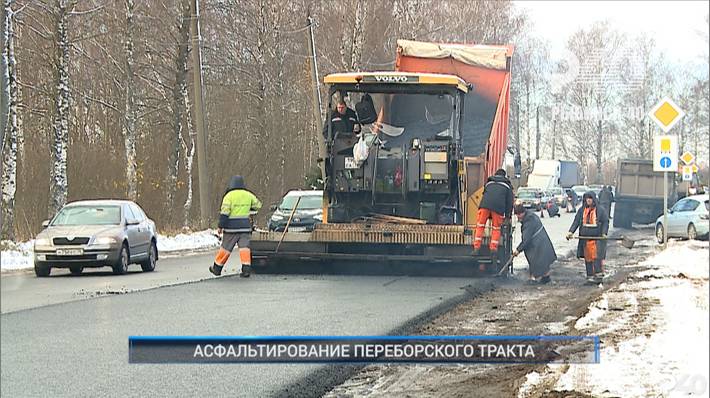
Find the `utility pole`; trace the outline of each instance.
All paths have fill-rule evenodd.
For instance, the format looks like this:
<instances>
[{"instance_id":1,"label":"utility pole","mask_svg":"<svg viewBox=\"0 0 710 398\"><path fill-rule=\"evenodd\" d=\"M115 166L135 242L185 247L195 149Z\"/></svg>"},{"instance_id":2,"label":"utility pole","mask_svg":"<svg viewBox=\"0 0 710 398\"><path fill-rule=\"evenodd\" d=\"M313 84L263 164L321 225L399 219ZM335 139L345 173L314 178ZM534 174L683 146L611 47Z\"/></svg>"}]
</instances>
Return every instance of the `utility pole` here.
<instances>
[{"instance_id":1,"label":"utility pole","mask_svg":"<svg viewBox=\"0 0 710 398\"><path fill-rule=\"evenodd\" d=\"M321 121L323 117L322 114L322 100L320 90L320 84L318 74L316 51L313 27L314 23L313 19L310 15L310 9L307 16L309 47L311 54L310 64L313 82L313 117L315 118L316 132L316 136L318 144L318 158L317 162L321 172L321 177L324 184L325 184L325 164L326 150L324 138L321 133L322 129Z\"/></svg>"},{"instance_id":2,"label":"utility pole","mask_svg":"<svg viewBox=\"0 0 710 398\"><path fill-rule=\"evenodd\" d=\"M539 159L540 139L540 127L539 114L539 110L540 106L538 105L536 108L536 138L535 159Z\"/></svg>"},{"instance_id":3,"label":"utility pole","mask_svg":"<svg viewBox=\"0 0 710 398\"><path fill-rule=\"evenodd\" d=\"M557 137L556 132L556 128L557 120L555 119L553 120L552 139L552 160L556 159L556 140Z\"/></svg>"},{"instance_id":4,"label":"utility pole","mask_svg":"<svg viewBox=\"0 0 710 398\"><path fill-rule=\"evenodd\" d=\"M200 202L200 228L209 227L210 217L209 176L206 153L206 140L207 136L205 126L204 114L203 93L202 63L201 56L201 37L199 21L199 13L198 0L191 0L191 19L193 75L194 96L197 137L196 143L197 147L198 173Z\"/></svg>"}]
</instances>

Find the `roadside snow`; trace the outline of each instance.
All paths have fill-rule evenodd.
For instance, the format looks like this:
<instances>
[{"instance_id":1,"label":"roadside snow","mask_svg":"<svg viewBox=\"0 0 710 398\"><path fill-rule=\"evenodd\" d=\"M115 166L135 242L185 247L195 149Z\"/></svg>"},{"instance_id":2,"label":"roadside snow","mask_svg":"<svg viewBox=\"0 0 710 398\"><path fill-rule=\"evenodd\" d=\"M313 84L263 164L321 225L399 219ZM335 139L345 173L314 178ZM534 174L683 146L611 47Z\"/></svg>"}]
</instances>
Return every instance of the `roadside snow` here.
<instances>
[{"instance_id":1,"label":"roadside snow","mask_svg":"<svg viewBox=\"0 0 710 398\"><path fill-rule=\"evenodd\" d=\"M26 242L16 243L9 241L4 241L0 242L0 245L5 249L0 252L0 269L3 271L9 271L32 268L33 267L32 252L34 244L34 240Z\"/></svg>"},{"instance_id":2,"label":"roadside snow","mask_svg":"<svg viewBox=\"0 0 710 398\"><path fill-rule=\"evenodd\" d=\"M635 274L625 283L606 293L598 300L590 305L588 313L577 321L574 327L584 334L601 336L600 364L584 365L550 365L543 370L543 376L548 375L555 382L553 390L564 392L576 392L603 397L619 396L630 397L663 396L708 396L710 386L708 382L709 366L710 335L707 320L709 311L708 302L708 274L710 270L710 247L706 241L670 242L667 249L639 264L650 268ZM539 374L530 374L519 390L519 396L525 396L541 384Z\"/></svg>"},{"instance_id":3,"label":"roadside snow","mask_svg":"<svg viewBox=\"0 0 710 398\"><path fill-rule=\"evenodd\" d=\"M213 248L219 246L220 242L216 235L216 230L209 229L187 234L179 234L174 236L158 235L158 250L160 254L164 254L174 252L190 251ZM0 246L4 248L0 253L0 269L2 272L29 269L33 268L33 254L34 240L18 243L7 241L1 241Z\"/></svg>"},{"instance_id":4,"label":"roadside snow","mask_svg":"<svg viewBox=\"0 0 710 398\"><path fill-rule=\"evenodd\" d=\"M213 229L210 229L187 234L180 234L173 236L166 236L159 234L158 239L158 249L160 253L166 252L192 250L211 248L219 246L220 242L216 235L218 233Z\"/></svg>"}]
</instances>

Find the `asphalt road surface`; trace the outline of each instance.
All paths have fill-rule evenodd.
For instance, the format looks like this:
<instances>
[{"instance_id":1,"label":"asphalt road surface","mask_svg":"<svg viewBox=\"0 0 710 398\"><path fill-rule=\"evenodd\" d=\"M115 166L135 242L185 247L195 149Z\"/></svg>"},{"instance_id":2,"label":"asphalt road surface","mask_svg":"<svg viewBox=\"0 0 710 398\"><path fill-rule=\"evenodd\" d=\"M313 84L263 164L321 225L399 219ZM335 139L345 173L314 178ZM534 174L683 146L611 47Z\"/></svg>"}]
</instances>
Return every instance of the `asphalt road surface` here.
<instances>
[{"instance_id":1,"label":"asphalt road surface","mask_svg":"<svg viewBox=\"0 0 710 398\"><path fill-rule=\"evenodd\" d=\"M392 333L406 333L417 325L476 293L491 289L495 282L490 279L338 276L256 275L249 279L230 277L213 278L206 269L212 261L212 253L160 259L155 272L143 274L136 265L128 275L113 276L108 268L88 271L78 278L63 270L53 270L50 278L36 278L33 273L3 274L0 280L1 306L0 325L2 358L0 392L1 397L98 396L305 396L320 395L345 379L355 369L342 366L306 365L156 365L128 363L128 335L376 335ZM563 232L570 225L572 214L543 221L559 249L577 244L563 240ZM230 263L226 268L233 274L238 268Z\"/></svg>"},{"instance_id":2,"label":"asphalt road surface","mask_svg":"<svg viewBox=\"0 0 710 398\"><path fill-rule=\"evenodd\" d=\"M49 278L36 278L33 271L14 273L3 273L0 279L0 312L3 313L107 295L119 294L158 287L215 278L207 270L213 259L213 252L200 254L161 256L154 272L143 273L138 265L130 265L127 275L113 275L109 267L88 269L80 276L72 276L68 269L53 269ZM235 267L233 258L227 269Z\"/></svg>"},{"instance_id":3,"label":"asphalt road surface","mask_svg":"<svg viewBox=\"0 0 710 398\"><path fill-rule=\"evenodd\" d=\"M422 320L470 296L469 290L490 289L491 281L486 279L393 277L257 275L249 279L234 277L211 278L202 282L152 288L159 285L203 278L212 255L162 259L156 272L114 276L101 272L78 277L65 276L60 272L49 278L37 278L29 274L2 275L2 314L0 320L2 360L0 390L2 397L91 396L248 396L311 395L317 391L326 392L331 377L338 377L345 367L326 367L322 365L140 365L128 363L128 335L374 335L405 332L413 320ZM104 291L113 293L85 297L77 292Z\"/></svg>"}]
</instances>

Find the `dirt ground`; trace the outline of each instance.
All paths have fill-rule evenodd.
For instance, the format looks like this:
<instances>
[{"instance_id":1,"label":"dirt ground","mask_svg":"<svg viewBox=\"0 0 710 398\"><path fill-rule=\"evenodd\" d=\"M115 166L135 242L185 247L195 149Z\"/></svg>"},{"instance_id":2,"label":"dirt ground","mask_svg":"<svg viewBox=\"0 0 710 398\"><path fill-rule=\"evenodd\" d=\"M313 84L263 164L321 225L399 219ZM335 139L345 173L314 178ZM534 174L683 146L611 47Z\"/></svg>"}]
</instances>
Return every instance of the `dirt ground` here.
<instances>
[{"instance_id":1,"label":"dirt ground","mask_svg":"<svg viewBox=\"0 0 710 398\"><path fill-rule=\"evenodd\" d=\"M605 267L609 276L603 285L585 285L584 280L584 266L581 260L571 257L560 259L553 266L552 283L545 285L529 285L524 282L528 274L519 268L513 278L496 280L496 288L467 302L440 316L413 334L432 335L584 335L597 334L601 336L603 347L615 344L606 334L577 330L578 321L588 313L590 305L608 292L613 292L639 270L638 262L656 253L658 249L652 239L652 229L625 231L625 235L637 240L635 247L631 251L614 242L609 245ZM569 365L558 365L553 372L547 365L476 365L370 365L325 396L330 397L380 397L519 397L587 397L592 395L573 391L552 391L557 379L569 369ZM647 309L654 304L641 301L633 304L633 312L615 324L619 330L631 330L635 333L649 333L643 327ZM608 312L624 313L631 305L626 295L608 294ZM531 371L543 375L537 383L525 383ZM586 376L581 369L576 377L584 380Z\"/></svg>"}]
</instances>

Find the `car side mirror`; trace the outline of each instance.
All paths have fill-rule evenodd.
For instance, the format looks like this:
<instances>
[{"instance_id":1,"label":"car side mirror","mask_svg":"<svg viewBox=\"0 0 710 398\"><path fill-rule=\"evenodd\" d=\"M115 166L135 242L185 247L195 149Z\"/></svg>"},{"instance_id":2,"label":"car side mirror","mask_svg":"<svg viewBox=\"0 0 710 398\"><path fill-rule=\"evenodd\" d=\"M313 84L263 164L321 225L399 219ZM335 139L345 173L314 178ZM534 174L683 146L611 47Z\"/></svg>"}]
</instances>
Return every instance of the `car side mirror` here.
<instances>
[{"instance_id":1,"label":"car side mirror","mask_svg":"<svg viewBox=\"0 0 710 398\"><path fill-rule=\"evenodd\" d=\"M47 228L49 226L50 220L44 220L41 225L42 225L43 228Z\"/></svg>"},{"instance_id":2,"label":"car side mirror","mask_svg":"<svg viewBox=\"0 0 710 398\"><path fill-rule=\"evenodd\" d=\"M271 205L270 207L270 211L276 211L278 207L277 205Z\"/></svg>"},{"instance_id":3,"label":"car side mirror","mask_svg":"<svg viewBox=\"0 0 710 398\"><path fill-rule=\"evenodd\" d=\"M126 225L137 225L141 223L136 219L129 219L127 220L126 221Z\"/></svg>"}]
</instances>

